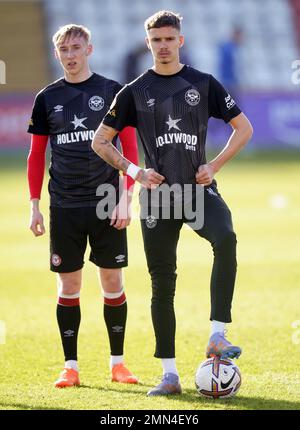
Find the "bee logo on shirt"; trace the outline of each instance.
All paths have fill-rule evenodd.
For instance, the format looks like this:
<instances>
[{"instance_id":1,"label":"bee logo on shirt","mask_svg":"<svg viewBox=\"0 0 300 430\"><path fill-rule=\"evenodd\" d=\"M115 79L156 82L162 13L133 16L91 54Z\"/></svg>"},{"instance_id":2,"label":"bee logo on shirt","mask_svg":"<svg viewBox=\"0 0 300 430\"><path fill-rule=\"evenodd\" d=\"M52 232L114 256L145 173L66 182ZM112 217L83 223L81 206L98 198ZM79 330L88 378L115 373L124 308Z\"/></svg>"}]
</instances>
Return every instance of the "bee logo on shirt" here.
<instances>
[{"instance_id":1,"label":"bee logo on shirt","mask_svg":"<svg viewBox=\"0 0 300 430\"><path fill-rule=\"evenodd\" d=\"M115 118L116 117L116 113L115 109L113 109L109 111L108 114L113 117Z\"/></svg>"}]
</instances>

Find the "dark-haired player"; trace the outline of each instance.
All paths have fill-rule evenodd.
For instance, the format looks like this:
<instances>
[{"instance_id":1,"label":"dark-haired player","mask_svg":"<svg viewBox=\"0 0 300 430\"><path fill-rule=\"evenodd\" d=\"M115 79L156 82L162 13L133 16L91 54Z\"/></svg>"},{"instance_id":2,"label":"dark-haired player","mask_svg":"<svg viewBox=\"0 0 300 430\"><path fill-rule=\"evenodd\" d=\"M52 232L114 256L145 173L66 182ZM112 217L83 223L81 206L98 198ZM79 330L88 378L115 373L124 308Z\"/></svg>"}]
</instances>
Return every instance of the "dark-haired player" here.
<instances>
[{"instance_id":1,"label":"dark-haired player","mask_svg":"<svg viewBox=\"0 0 300 430\"><path fill-rule=\"evenodd\" d=\"M169 11L160 11L146 20L147 44L153 55L154 66L121 90L96 133L92 145L93 149L107 162L131 176L147 188L157 187L164 182L168 186L192 184L194 192L193 200L197 198L197 184L204 186L204 225L194 232L211 242L214 258L211 281L211 312L212 330L206 353L208 357L215 355L225 358L237 358L241 353L240 347L232 345L225 337L225 324L231 322L231 308L236 272L236 237L233 228L230 210L218 192L214 176L248 141L252 134L252 126L220 83L212 76L180 63L179 51L185 41L181 33L180 16ZM161 383L149 391L147 395L161 395L182 393L175 361L175 317L173 304L176 280L176 250L181 227L187 220L184 216L179 219L174 216L155 218L141 219L144 244L149 272L152 280L152 317L156 340L155 357L162 358L163 374ZM111 143L116 133L127 125L136 126L142 139L147 169L141 169L123 157ZM222 119L231 125L233 132L223 150L212 161L206 162L205 143L208 120L211 116Z\"/></svg>"},{"instance_id":2,"label":"dark-haired player","mask_svg":"<svg viewBox=\"0 0 300 430\"><path fill-rule=\"evenodd\" d=\"M60 28L53 37L56 56L64 70L64 78L58 80L40 91L36 97L28 131L33 135L28 161L28 176L32 209L30 227L35 236L43 235L45 231L42 214L39 209L39 203L44 173L46 144L50 136L51 157L49 191L50 195L50 230L51 270L57 273L58 296L57 317L65 358L64 369L55 384L56 387L67 387L79 385L79 372L77 360L77 339L81 317L79 300L82 283L82 271L84 255L88 239L91 247L90 259L98 268L98 274L104 297L104 317L109 337L111 353L110 364L113 381L128 383L138 383L137 378L124 366L123 353L124 338L127 313L127 304L122 282L122 267L127 266L127 250L126 227L130 222L129 206L132 198L130 188L134 182L130 177L125 183L122 194L113 211L111 218L99 219L96 214L96 207L100 199L95 193L99 185L108 184L119 191L119 172L97 156L91 148L91 142L95 131L116 94L122 88L118 83L90 71L89 57L92 52L89 30L81 25L70 24ZM135 129L126 127L119 134L124 153L130 160L138 162Z\"/></svg>"}]
</instances>

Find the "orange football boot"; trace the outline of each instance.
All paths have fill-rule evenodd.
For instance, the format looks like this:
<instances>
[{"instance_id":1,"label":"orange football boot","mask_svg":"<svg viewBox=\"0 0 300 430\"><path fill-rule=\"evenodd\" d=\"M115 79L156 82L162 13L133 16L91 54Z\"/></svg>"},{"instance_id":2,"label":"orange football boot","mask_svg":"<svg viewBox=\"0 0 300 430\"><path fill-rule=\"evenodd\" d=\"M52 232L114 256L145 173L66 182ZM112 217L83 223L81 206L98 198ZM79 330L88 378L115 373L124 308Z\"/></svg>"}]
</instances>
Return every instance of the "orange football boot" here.
<instances>
[{"instance_id":1,"label":"orange football boot","mask_svg":"<svg viewBox=\"0 0 300 430\"><path fill-rule=\"evenodd\" d=\"M79 372L74 369L70 368L65 368L61 373L58 380L54 384L56 388L63 388L75 386L79 386L80 385L79 376Z\"/></svg>"},{"instance_id":2,"label":"orange football boot","mask_svg":"<svg viewBox=\"0 0 300 430\"><path fill-rule=\"evenodd\" d=\"M114 365L112 369L112 382L128 383L133 384L137 384L138 382L138 378L133 375L125 366L123 362L118 364Z\"/></svg>"}]
</instances>

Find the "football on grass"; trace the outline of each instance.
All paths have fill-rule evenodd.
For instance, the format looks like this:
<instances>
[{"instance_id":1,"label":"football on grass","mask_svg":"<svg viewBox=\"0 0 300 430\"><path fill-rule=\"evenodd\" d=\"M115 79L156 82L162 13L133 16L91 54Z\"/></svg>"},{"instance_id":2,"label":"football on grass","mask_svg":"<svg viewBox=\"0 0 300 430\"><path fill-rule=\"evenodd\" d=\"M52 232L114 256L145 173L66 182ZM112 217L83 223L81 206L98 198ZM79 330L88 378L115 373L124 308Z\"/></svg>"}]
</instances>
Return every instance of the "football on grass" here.
<instances>
[{"instance_id":1,"label":"football on grass","mask_svg":"<svg viewBox=\"0 0 300 430\"><path fill-rule=\"evenodd\" d=\"M239 369L235 363L228 359L223 359L216 357L208 359L199 365L196 374L195 383L198 393L203 396L215 399L227 398L235 396L241 385L241 374Z\"/></svg>"}]
</instances>

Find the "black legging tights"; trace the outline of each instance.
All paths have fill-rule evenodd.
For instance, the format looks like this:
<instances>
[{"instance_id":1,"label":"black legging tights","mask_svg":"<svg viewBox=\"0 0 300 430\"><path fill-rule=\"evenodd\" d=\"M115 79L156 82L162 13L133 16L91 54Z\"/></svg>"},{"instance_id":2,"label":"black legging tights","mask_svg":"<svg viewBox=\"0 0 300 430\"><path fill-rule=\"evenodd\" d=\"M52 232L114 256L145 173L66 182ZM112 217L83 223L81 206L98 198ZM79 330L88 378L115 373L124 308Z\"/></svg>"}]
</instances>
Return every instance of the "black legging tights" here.
<instances>
[{"instance_id":1,"label":"black legging tights","mask_svg":"<svg viewBox=\"0 0 300 430\"><path fill-rule=\"evenodd\" d=\"M151 312L156 341L155 357L162 358L175 358L175 338L176 322L174 310L174 300L176 284L176 253L180 230L184 220L169 219L171 220L158 219L155 228L148 228L145 219L141 221L147 263L152 282L152 293ZM211 312L210 319L225 322L231 322L231 309L236 273L236 236L233 229L230 211L214 186L215 196L205 191L204 200L204 206L205 214L203 227L195 233L211 242L214 255L214 259L211 278Z\"/></svg>"}]
</instances>

